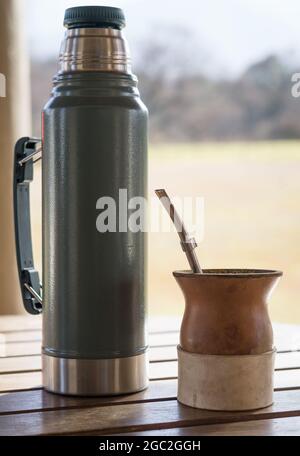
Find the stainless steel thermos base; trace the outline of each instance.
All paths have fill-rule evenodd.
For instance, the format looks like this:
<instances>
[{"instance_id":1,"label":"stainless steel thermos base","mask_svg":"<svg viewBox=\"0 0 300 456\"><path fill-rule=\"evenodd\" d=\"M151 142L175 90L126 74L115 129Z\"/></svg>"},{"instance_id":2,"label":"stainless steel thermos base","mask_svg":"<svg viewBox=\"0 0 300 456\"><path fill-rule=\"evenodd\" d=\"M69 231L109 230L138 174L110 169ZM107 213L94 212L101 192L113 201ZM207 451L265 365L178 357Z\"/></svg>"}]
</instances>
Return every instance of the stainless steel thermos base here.
<instances>
[{"instance_id":1,"label":"stainless steel thermos base","mask_svg":"<svg viewBox=\"0 0 300 456\"><path fill-rule=\"evenodd\" d=\"M147 362L147 353L139 355L125 358L105 359L75 359L61 358L43 355L43 387L50 392L67 395L88 396L105 396L127 394L140 391L148 387Z\"/></svg>"}]
</instances>

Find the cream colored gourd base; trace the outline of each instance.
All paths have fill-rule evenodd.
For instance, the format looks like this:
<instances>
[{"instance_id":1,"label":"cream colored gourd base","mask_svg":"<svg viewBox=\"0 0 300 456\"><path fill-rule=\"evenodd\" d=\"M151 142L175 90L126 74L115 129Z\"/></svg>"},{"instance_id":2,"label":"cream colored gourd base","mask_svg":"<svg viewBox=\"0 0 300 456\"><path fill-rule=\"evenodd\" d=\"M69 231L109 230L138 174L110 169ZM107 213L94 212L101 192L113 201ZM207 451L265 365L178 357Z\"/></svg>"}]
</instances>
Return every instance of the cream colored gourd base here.
<instances>
[{"instance_id":1,"label":"cream colored gourd base","mask_svg":"<svg viewBox=\"0 0 300 456\"><path fill-rule=\"evenodd\" d=\"M249 410L267 407L273 403L273 387L274 365L276 350L258 355L204 355L186 352L178 346L178 402L196 408L209 410L230 411Z\"/></svg>"}]
</instances>

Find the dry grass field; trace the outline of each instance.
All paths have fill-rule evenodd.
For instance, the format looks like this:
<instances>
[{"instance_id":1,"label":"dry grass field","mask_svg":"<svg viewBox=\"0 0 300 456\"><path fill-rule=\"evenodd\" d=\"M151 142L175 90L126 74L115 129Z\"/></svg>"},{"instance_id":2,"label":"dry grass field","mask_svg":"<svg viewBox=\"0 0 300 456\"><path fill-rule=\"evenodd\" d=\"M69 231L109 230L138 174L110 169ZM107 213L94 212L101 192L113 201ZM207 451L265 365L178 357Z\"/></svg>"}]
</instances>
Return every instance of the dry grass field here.
<instances>
[{"instance_id":1,"label":"dry grass field","mask_svg":"<svg viewBox=\"0 0 300 456\"><path fill-rule=\"evenodd\" d=\"M214 268L224 267L269 268L280 269L285 272L270 302L270 311L274 321L290 323L300 323L300 142L274 142L273 143L197 144L158 146L152 148L150 155L150 194L157 188L165 187L170 195L203 196L205 207L204 238L197 248L197 252L203 267ZM149 234L149 304L151 313L170 314L181 314L183 310L183 302L181 293L171 275L172 270L188 268L180 247L176 233Z\"/></svg>"},{"instance_id":2,"label":"dry grass field","mask_svg":"<svg viewBox=\"0 0 300 456\"><path fill-rule=\"evenodd\" d=\"M219 143L153 146L150 149L149 172L149 195L154 195L154 188L166 188L170 195L185 196L203 196L205 203L205 216L204 237L197 250L202 266L210 268L219 267L273 268L284 270L284 275L271 300L270 307L273 322L300 323L300 147L300 142L232 143ZM149 233L149 279L148 286L150 315L181 315L183 311L183 299L172 275L173 270L187 268L186 261L178 242L176 233ZM34 236L34 242L37 264L40 265L40 211L39 178L35 182L32 197Z\"/></svg>"}]
</instances>

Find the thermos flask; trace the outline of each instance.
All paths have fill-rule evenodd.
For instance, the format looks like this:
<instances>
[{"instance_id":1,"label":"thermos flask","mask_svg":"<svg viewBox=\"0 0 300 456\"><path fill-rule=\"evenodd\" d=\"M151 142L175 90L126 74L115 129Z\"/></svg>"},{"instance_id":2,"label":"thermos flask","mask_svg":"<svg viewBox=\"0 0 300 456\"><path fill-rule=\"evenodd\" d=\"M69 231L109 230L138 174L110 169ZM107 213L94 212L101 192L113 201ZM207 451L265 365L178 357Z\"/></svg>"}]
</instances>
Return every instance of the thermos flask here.
<instances>
[{"instance_id":1,"label":"thermos flask","mask_svg":"<svg viewBox=\"0 0 300 456\"><path fill-rule=\"evenodd\" d=\"M96 6L70 8L66 10L64 24L67 30L61 48L58 74L54 77L52 94L42 113L42 140L22 137L15 146L14 198L17 256L23 300L27 311L32 314L43 313L43 386L50 392L74 395L115 395L140 391L147 387L147 364L145 284L146 236L144 229L130 230L124 218L124 205L130 217L130 201L146 197L147 175L147 110L139 96L136 78L131 71L127 44L122 32L125 22L123 11L117 8ZM42 151L42 194L43 278L41 287L38 272L34 269L29 216L29 184L33 177L33 169L38 151ZM105 212L116 217L99 226L99 216L106 220Z\"/></svg>"}]
</instances>

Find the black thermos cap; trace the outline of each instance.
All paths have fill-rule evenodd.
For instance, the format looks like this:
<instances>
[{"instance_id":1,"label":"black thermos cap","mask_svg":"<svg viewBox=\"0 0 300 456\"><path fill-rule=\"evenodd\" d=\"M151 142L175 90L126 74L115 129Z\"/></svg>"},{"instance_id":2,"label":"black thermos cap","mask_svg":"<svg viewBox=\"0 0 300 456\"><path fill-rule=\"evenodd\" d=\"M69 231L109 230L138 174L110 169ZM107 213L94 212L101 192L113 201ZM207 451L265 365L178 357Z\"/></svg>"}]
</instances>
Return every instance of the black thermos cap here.
<instances>
[{"instance_id":1,"label":"black thermos cap","mask_svg":"<svg viewBox=\"0 0 300 456\"><path fill-rule=\"evenodd\" d=\"M68 8L65 12L64 22L64 26L69 29L74 28L80 28L105 27L109 27L117 29L122 29L125 25L125 17L122 9L113 7L103 6L83 6L77 7Z\"/></svg>"}]
</instances>

